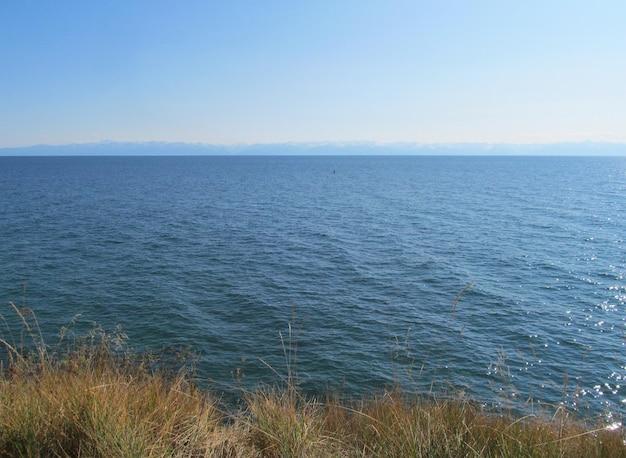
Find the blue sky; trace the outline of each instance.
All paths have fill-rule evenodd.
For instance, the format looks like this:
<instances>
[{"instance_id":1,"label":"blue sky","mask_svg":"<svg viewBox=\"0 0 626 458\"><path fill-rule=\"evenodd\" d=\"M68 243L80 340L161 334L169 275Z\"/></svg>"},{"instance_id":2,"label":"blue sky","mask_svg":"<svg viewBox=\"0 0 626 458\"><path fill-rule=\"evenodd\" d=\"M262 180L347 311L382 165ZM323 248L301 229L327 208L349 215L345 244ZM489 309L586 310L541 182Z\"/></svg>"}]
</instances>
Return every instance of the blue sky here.
<instances>
[{"instance_id":1,"label":"blue sky","mask_svg":"<svg viewBox=\"0 0 626 458\"><path fill-rule=\"evenodd\" d=\"M221 144L326 141L543 143L581 141L626 142L626 1L396 1L238 1L27 1L0 0L0 147L111 141L156 141L217 143Z\"/></svg>"}]
</instances>

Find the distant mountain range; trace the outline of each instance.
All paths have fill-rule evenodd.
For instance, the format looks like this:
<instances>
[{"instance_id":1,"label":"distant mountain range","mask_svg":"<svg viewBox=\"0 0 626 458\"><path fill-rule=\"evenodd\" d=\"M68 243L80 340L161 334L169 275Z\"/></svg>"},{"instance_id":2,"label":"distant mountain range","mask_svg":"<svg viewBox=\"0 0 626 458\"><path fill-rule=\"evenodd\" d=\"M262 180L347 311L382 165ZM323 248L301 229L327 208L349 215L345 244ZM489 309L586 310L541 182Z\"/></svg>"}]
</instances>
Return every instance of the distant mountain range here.
<instances>
[{"instance_id":1,"label":"distant mountain range","mask_svg":"<svg viewBox=\"0 0 626 458\"><path fill-rule=\"evenodd\" d=\"M137 156L218 155L265 155L270 156L285 155L508 155L609 156L626 156L626 143L583 142L573 143L533 144L444 143L436 144L351 142L326 142L224 145L192 143L145 142L119 142L105 141L96 143L57 145L40 145L24 147L0 148L0 156L98 156L102 155L123 156Z\"/></svg>"}]
</instances>

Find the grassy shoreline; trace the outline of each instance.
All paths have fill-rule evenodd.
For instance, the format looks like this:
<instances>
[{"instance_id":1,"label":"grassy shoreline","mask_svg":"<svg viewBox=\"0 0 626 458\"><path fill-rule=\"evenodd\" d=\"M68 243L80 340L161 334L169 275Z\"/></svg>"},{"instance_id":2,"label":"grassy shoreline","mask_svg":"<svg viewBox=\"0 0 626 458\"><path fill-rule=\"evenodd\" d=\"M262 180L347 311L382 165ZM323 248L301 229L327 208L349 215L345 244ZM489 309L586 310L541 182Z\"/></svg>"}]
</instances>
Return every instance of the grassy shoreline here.
<instances>
[{"instance_id":1,"label":"grassy shoreline","mask_svg":"<svg viewBox=\"0 0 626 458\"><path fill-rule=\"evenodd\" d=\"M471 457L529 456L536 457L601 457L626 456L625 432L578 419L562 407L542 415L518 416L487 411L467 399L419 398L399 388L361 399L347 400L330 395L319 398L304 396L298 388L295 367L290 367L282 385L261 387L251 392L242 392L243 403L235 410L227 408L220 402L220 393L200 388L195 382L192 368L148 354L134 354L124 349L125 336L122 332L105 333L98 329L74 342L51 349L44 345L32 312L14 307L33 345L16 344L0 338L6 352L0 379L0 456L135 457L194 456L239 457Z\"/></svg>"}]
</instances>

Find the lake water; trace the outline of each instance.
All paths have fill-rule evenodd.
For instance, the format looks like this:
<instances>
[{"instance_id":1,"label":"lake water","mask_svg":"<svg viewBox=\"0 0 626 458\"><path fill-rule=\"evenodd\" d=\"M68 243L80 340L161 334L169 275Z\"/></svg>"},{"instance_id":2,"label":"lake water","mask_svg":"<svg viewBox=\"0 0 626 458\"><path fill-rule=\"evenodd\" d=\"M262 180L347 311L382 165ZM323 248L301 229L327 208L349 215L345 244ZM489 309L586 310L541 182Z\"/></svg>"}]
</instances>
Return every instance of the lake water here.
<instances>
[{"instance_id":1,"label":"lake water","mask_svg":"<svg viewBox=\"0 0 626 458\"><path fill-rule=\"evenodd\" d=\"M489 405L508 404L520 408L546 403L563 404L589 415L622 416L626 410L626 211L626 158L542 157L0 157L0 314L11 321L9 301L32 308L49 341L78 314L76 332L95 322L110 330L120 323L136 349L189 346L199 352L198 374L219 386L234 386L238 367L245 387L278 381L287 371L282 339L287 348L290 322L300 384L306 392L322 393L330 388L357 395L382 390L396 379L409 389L420 392L452 386ZM471 282L471 287L455 302L455 297ZM5 325L0 336L9 337Z\"/></svg>"}]
</instances>

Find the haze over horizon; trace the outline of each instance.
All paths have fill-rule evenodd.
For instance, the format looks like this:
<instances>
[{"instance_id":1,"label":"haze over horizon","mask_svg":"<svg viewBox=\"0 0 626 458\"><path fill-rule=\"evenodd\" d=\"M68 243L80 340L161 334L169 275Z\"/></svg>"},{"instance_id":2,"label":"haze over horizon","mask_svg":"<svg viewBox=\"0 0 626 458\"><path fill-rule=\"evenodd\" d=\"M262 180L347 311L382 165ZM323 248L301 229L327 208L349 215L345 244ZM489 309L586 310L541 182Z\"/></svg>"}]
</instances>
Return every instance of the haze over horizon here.
<instances>
[{"instance_id":1,"label":"haze over horizon","mask_svg":"<svg viewBox=\"0 0 626 458\"><path fill-rule=\"evenodd\" d=\"M626 3L616 0L595 2L533 1L518 4L499 2L354 1L303 3L280 1L270 3L193 1L178 3L169 1L88 3L73 1L4 3L0 10L0 148L104 142L175 142L217 144L253 144L327 142L536 144L578 142L626 143L626 91L622 90L626 75Z\"/></svg>"}]
</instances>

